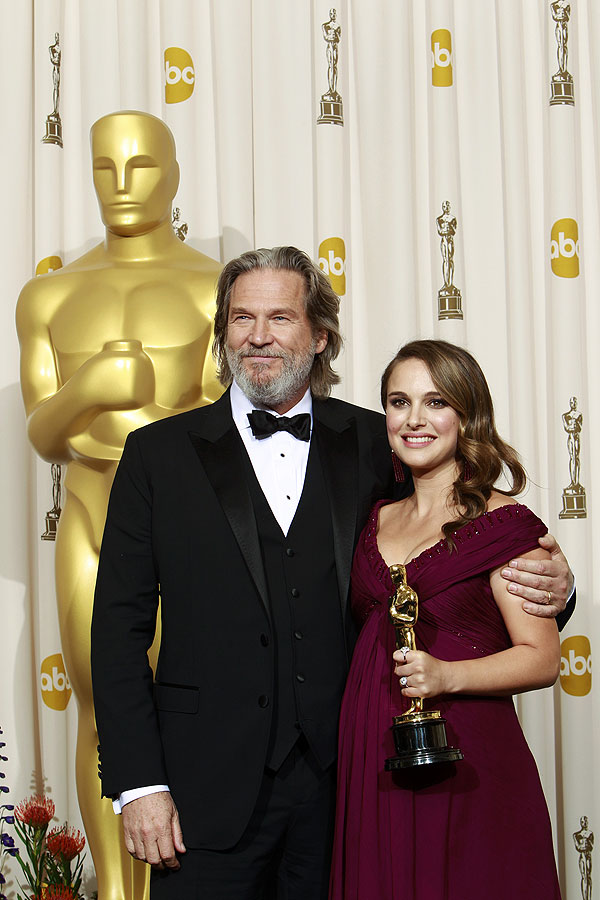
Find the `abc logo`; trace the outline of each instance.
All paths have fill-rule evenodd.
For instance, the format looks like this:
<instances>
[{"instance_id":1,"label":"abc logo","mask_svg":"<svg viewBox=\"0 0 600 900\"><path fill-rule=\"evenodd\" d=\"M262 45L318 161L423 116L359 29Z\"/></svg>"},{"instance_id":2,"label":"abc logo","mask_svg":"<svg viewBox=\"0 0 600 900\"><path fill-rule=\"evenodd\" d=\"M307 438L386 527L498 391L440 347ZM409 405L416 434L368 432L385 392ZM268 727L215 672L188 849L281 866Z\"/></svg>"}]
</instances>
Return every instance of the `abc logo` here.
<instances>
[{"instance_id":1,"label":"abc logo","mask_svg":"<svg viewBox=\"0 0 600 900\"><path fill-rule=\"evenodd\" d=\"M186 50L176 47L171 47L166 49L164 53L165 75L165 97L166 103L177 103L188 99L193 94L195 79L195 73L192 58Z\"/></svg>"},{"instance_id":2,"label":"abc logo","mask_svg":"<svg viewBox=\"0 0 600 900\"><path fill-rule=\"evenodd\" d=\"M564 218L556 221L552 227L551 234L551 267L554 274L561 277L573 278L579 276L579 251L578 228L577 222L571 218Z\"/></svg>"},{"instance_id":3,"label":"abc logo","mask_svg":"<svg viewBox=\"0 0 600 900\"><path fill-rule=\"evenodd\" d=\"M561 686L566 693L573 696L585 696L590 692L592 680L592 663L590 642L586 636L579 635L566 638L561 645L561 655L560 680Z\"/></svg>"},{"instance_id":4,"label":"abc logo","mask_svg":"<svg viewBox=\"0 0 600 900\"><path fill-rule=\"evenodd\" d=\"M36 265L35 276L46 274L49 272L54 271L61 268L63 264L61 258L58 256L50 256L43 259Z\"/></svg>"},{"instance_id":5,"label":"abc logo","mask_svg":"<svg viewBox=\"0 0 600 900\"><path fill-rule=\"evenodd\" d=\"M344 296L346 289L346 262L345 244L342 238L336 237L332 237L324 240L319 247L319 258L318 263L323 272L328 275L333 289L340 296Z\"/></svg>"},{"instance_id":6,"label":"abc logo","mask_svg":"<svg viewBox=\"0 0 600 900\"><path fill-rule=\"evenodd\" d=\"M65 710L70 699L72 691L65 669L61 652L49 656L44 659L41 666L41 690L44 703L53 710Z\"/></svg>"},{"instance_id":7,"label":"abc logo","mask_svg":"<svg viewBox=\"0 0 600 900\"><path fill-rule=\"evenodd\" d=\"M445 29L438 29L432 32L431 39L432 65L432 85L438 87L444 87L453 85L452 62L452 51L451 34L449 30Z\"/></svg>"}]
</instances>

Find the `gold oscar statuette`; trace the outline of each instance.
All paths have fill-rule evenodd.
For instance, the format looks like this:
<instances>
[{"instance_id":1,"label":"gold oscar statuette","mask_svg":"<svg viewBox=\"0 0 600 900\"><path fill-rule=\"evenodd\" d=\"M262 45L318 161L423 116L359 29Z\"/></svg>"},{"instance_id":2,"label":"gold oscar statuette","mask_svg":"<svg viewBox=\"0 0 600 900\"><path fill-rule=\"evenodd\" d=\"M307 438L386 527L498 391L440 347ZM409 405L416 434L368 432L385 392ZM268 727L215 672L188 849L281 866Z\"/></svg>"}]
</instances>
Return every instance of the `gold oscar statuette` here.
<instances>
[{"instance_id":1,"label":"gold oscar statuette","mask_svg":"<svg viewBox=\"0 0 600 900\"><path fill-rule=\"evenodd\" d=\"M52 68L53 94L53 111L46 117L46 132L41 141L45 143L52 143L63 147L62 130L62 124L60 115L58 110L60 95L60 79L61 55L59 33L55 33L55 40L53 44L48 47Z\"/></svg>"},{"instance_id":2,"label":"gold oscar statuette","mask_svg":"<svg viewBox=\"0 0 600 900\"><path fill-rule=\"evenodd\" d=\"M573 834L573 840L575 848L579 855L580 887L582 900L592 900L592 853L594 845L594 833L588 828L588 816L581 816L580 821L580 830Z\"/></svg>"},{"instance_id":3,"label":"gold oscar statuette","mask_svg":"<svg viewBox=\"0 0 600 900\"><path fill-rule=\"evenodd\" d=\"M568 26L571 10L570 2L566 0L553 0L550 5L552 17L555 23L555 36L557 44L557 54L558 70L551 78L551 96L549 101L550 105L575 105L573 76L567 71L568 51Z\"/></svg>"},{"instance_id":4,"label":"gold oscar statuette","mask_svg":"<svg viewBox=\"0 0 600 900\"><path fill-rule=\"evenodd\" d=\"M580 435L583 423L583 415L577 411L577 397L570 398L570 408L562 417L564 430L567 434L567 445L569 456L570 485L564 489L562 494L563 508L559 514L559 518L563 519L587 517L586 500L586 493L579 480L580 476Z\"/></svg>"},{"instance_id":5,"label":"gold oscar statuette","mask_svg":"<svg viewBox=\"0 0 600 900\"><path fill-rule=\"evenodd\" d=\"M173 230L176 235L182 242L186 240L188 229L188 224L181 221L181 212L179 207L174 207L172 214L172 224Z\"/></svg>"},{"instance_id":6,"label":"gold oscar statuette","mask_svg":"<svg viewBox=\"0 0 600 900\"><path fill-rule=\"evenodd\" d=\"M90 666L90 628L97 567L111 485L128 433L146 424L211 402L221 395L211 351L215 288L221 265L180 240L172 226L172 204L180 182L173 135L163 121L142 111L121 111L101 117L91 128L93 179L106 234L101 242L63 267L32 279L22 289L17 306L17 327L21 348L21 385L27 416L28 435L39 456L57 466L64 465L63 506L56 538L56 590L63 656L78 708L78 731L75 767L79 803L98 882L98 900L144 900L148 897L149 867L132 858L125 847L120 816L114 814L110 800L101 798ZM149 654L151 664L156 660L159 636Z\"/></svg>"},{"instance_id":7,"label":"gold oscar statuette","mask_svg":"<svg viewBox=\"0 0 600 900\"><path fill-rule=\"evenodd\" d=\"M437 230L441 240L442 268L444 283L443 287L438 291L438 319L463 319L461 292L453 283L454 271L454 238L457 227L457 221L450 211L450 204L447 200L442 203L442 213L436 220Z\"/></svg>"},{"instance_id":8,"label":"gold oscar statuette","mask_svg":"<svg viewBox=\"0 0 600 900\"><path fill-rule=\"evenodd\" d=\"M337 12L333 7L329 13L329 20L322 24L322 33L326 44L328 89L320 98L320 114L317 120L319 124L325 123L343 125L343 103L342 98L337 90L339 46L341 35L341 26L336 22Z\"/></svg>"},{"instance_id":9,"label":"gold oscar statuette","mask_svg":"<svg viewBox=\"0 0 600 900\"><path fill-rule=\"evenodd\" d=\"M403 714L393 717L392 731L397 755L385 760L385 770L390 771L437 763L457 761L463 759L463 754L458 748L448 747L445 726L446 721L438 710L423 710L423 698L415 698L408 709ZM398 564L389 568L391 580L396 589L391 598L390 617L395 630L397 649L416 650L414 627L418 618L418 595L406 582L406 569L404 565Z\"/></svg>"},{"instance_id":10,"label":"gold oscar statuette","mask_svg":"<svg viewBox=\"0 0 600 900\"><path fill-rule=\"evenodd\" d=\"M58 524L62 510L60 505L61 495L61 491L62 469L60 465L52 463L51 467L52 485L53 508L47 512L45 517L46 525L45 531L41 536L41 540L46 541L55 541L57 532Z\"/></svg>"}]
</instances>

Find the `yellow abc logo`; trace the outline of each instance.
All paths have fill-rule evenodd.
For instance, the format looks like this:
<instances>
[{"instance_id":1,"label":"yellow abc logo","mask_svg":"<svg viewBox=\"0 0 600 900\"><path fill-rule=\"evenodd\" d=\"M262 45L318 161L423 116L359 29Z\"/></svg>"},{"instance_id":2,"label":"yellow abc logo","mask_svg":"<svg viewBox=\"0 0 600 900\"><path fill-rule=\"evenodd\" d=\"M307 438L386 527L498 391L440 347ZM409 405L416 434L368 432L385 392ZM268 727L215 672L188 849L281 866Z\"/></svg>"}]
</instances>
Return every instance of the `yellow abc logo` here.
<instances>
[{"instance_id":1,"label":"yellow abc logo","mask_svg":"<svg viewBox=\"0 0 600 900\"><path fill-rule=\"evenodd\" d=\"M333 289L340 296L344 296L346 289L346 259L345 244L343 239L338 237L331 237L322 241L319 247L319 258L318 263L323 272L328 275Z\"/></svg>"},{"instance_id":2,"label":"yellow abc logo","mask_svg":"<svg viewBox=\"0 0 600 900\"><path fill-rule=\"evenodd\" d=\"M431 37L432 69L432 85L438 87L444 87L453 85L452 54L452 44L450 31L446 29L438 29L432 32Z\"/></svg>"},{"instance_id":3,"label":"yellow abc logo","mask_svg":"<svg viewBox=\"0 0 600 900\"><path fill-rule=\"evenodd\" d=\"M195 79L195 73L192 58L186 50L176 47L169 47L164 52L165 78L165 103L177 103L188 99L193 94Z\"/></svg>"},{"instance_id":4,"label":"yellow abc logo","mask_svg":"<svg viewBox=\"0 0 600 900\"><path fill-rule=\"evenodd\" d=\"M72 691L65 668L62 653L56 653L45 658L41 665L41 692L44 703L50 708L56 710L65 710L70 699Z\"/></svg>"},{"instance_id":5,"label":"yellow abc logo","mask_svg":"<svg viewBox=\"0 0 600 900\"><path fill-rule=\"evenodd\" d=\"M552 227L551 234L551 267L554 274L561 277L571 278L579 276L579 250L578 227L577 222L571 218L564 218L556 221Z\"/></svg>"},{"instance_id":6,"label":"yellow abc logo","mask_svg":"<svg viewBox=\"0 0 600 900\"><path fill-rule=\"evenodd\" d=\"M592 683L592 662L590 641L585 635L570 636L561 643L560 685L566 693L573 696L585 696L590 692Z\"/></svg>"},{"instance_id":7,"label":"yellow abc logo","mask_svg":"<svg viewBox=\"0 0 600 900\"><path fill-rule=\"evenodd\" d=\"M43 259L37 264L35 272L36 276L44 274L61 268L63 264L61 258L55 255L53 256L49 256Z\"/></svg>"}]
</instances>

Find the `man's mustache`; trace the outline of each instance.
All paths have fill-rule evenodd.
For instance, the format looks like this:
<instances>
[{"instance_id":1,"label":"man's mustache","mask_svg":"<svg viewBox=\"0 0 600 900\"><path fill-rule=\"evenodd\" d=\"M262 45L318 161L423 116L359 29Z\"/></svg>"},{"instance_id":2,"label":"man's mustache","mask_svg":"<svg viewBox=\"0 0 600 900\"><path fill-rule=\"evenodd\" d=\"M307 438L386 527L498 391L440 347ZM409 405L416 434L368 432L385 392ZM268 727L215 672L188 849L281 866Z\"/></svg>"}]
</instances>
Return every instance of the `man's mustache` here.
<instances>
[{"instance_id":1,"label":"man's mustache","mask_svg":"<svg viewBox=\"0 0 600 900\"><path fill-rule=\"evenodd\" d=\"M281 352L258 348L244 351L240 351L239 356L242 358L262 357L277 358L283 358L284 354Z\"/></svg>"}]
</instances>

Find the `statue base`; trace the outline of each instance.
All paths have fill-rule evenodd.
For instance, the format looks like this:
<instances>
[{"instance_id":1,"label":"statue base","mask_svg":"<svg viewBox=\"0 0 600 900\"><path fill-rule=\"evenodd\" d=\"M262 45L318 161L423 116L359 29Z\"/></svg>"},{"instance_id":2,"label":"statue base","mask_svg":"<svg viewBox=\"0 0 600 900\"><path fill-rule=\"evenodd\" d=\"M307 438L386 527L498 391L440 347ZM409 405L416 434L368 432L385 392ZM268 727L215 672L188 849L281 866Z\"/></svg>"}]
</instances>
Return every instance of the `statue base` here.
<instances>
[{"instance_id":1,"label":"statue base","mask_svg":"<svg viewBox=\"0 0 600 900\"><path fill-rule=\"evenodd\" d=\"M46 133L42 139L42 142L56 144L63 148L62 129L62 123L59 115L51 113L46 120Z\"/></svg>"},{"instance_id":2,"label":"statue base","mask_svg":"<svg viewBox=\"0 0 600 900\"><path fill-rule=\"evenodd\" d=\"M563 74L557 73L551 78L551 97L549 101L549 105L575 105L573 77L568 73Z\"/></svg>"},{"instance_id":3,"label":"statue base","mask_svg":"<svg viewBox=\"0 0 600 900\"><path fill-rule=\"evenodd\" d=\"M443 286L438 292L438 319L463 319L462 303L460 290L454 286Z\"/></svg>"},{"instance_id":4,"label":"statue base","mask_svg":"<svg viewBox=\"0 0 600 900\"><path fill-rule=\"evenodd\" d=\"M46 531L40 536L42 541L55 541L56 539L57 529L60 516L60 511L52 510L46 513Z\"/></svg>"},{"instance_id":5,"label":"statue base","mask_svg":"<svg viewBox=\"0 0 600 900\"><path fill-rule=\"evenodd\" d=\"M587 517L586 500L585 489L579 485L572 487L568 487L563 490L563 508L559 515L559 519L583 518Z\"/></svg>"},{"instance_id":6,"label":"statue base","mask_svg":"<svg viewBox=\"0 0 600 900\"><path fill-rule=\"evenodd\" d=\"M458 748L448 747L444 720L438 710L414 713L394 717L392 729L397 756L385 759L385 770L390 771L424 765L462 760L464 755Z\"/></svg>"},{"instance_id":7,"label":"statue base","mask_svg":"<svg viewBox=\"0 0 600 900\"><path fill-rule=\"evenodd\" d=\"M317 120L318 124L326 123L344 125L343 114L343 107L342 100L339 94L330 95L326 94L321 97L320 104L320 115Z\"/></svg>"}]
</instances>

